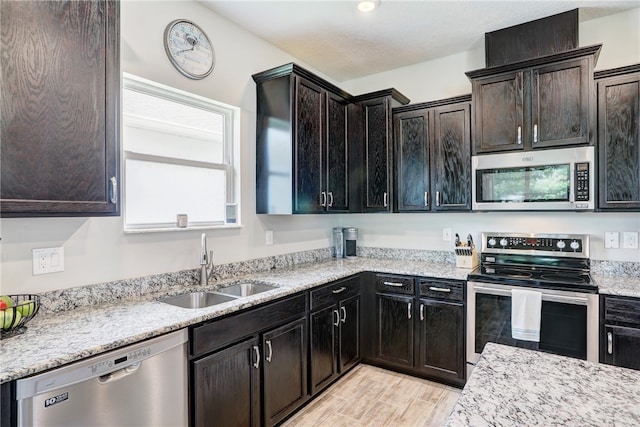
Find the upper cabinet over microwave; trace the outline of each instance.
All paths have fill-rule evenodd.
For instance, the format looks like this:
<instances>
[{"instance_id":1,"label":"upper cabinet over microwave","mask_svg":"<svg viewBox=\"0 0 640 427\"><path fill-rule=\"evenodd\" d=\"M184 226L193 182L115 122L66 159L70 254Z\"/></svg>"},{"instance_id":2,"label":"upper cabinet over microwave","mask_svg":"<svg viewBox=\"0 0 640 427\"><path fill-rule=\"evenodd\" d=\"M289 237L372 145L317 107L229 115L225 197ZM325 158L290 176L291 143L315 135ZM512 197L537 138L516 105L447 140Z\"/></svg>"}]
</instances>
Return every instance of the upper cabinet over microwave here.
<instances>
[{"instance_id":1,"label":"upper cabinet over microwave","mask_svg":"<svg viewBox=\"0 0 640 427\"><path fill-rule=\"evenodd\" d=\"M518 150L526 150L574 145L591 145L595 136L596 104L593 71L602 45L594 45L556 54L511 64L477 70L466 73L472 83L473 109L472 131L473 139L472 154Z\"/></svg>"}]
</instances>

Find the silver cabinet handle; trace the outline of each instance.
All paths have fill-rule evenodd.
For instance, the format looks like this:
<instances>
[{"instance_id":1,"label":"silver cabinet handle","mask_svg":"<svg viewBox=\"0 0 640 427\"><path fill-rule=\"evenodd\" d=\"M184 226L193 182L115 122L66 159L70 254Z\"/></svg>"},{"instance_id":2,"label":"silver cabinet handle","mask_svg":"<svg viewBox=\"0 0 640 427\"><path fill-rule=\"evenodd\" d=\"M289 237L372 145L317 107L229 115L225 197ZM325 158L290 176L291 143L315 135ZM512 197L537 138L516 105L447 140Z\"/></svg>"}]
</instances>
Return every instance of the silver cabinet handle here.
<instances>
[{"instance_id":1,"label":"silver cabinet handle","mask_svg":"<svg viewBox=\"0 0 640 427\"><path fill-rule=\"evenodd\" d=\"M522 130L521 126L518 126L517 131L517 144L520 145L522 144Z\"/></svg>"},{"instance_id":2,"label":"silver cabinet handle","mask_svg":"<svg viewBox=\"0 0 640 427\"><path fill-rule=\"evenodd\" d=\"M339 327L340 319L340 315L338 311L339 310L333 310L333 315L334 313L335 319L333 325L337 327L338 325Z\"/></svg>"},{"instance_id":3,"label":"silver cabinet handle","mask_svg":"<svg viewBox=\"0 0 640 427\"><path fill-rule=\"evenodd\" d=\"M445 288L435 287L431 286L430 288L429 286L429 290L437 292L441 292L450 293L451 291L451 289L449 288Z\"/></svg>"},{"instance_id":4,"label":"silver cabinet handle","mask_svg":"<svg viewBox=\"0 0 640 427\"><path fill-rule=\"evenodd\" d=\"M329 200L327 205L328 207L332 207L333 203L333 196L332 192L329 192L328 195L329 196Z\"/></svg>"},{"instance_id":5,"label":"silver cabinet handle","mask_svg":"<svg viewBox=\"0 0 640 427\"><path fill-rule=\"evenodd\" d=\"M256 345L252 347L255 353L255 360L254 365L253 363L254 368L259 369L260 363L260 354L259 347Z\"/></svg>"},{"instance_id":6,"label":"silver cabinet handle","mask_svg":"<svg viewBox=\"0 0 640 427\"><path fill-rule=\"evenodd\" d=\"M412 302L408 303L408 310L407 308L408 319L411 319L411 315L412 303L410 303Z\"/></svg>"},{"instance_id":7,"label":"silver cabinet handle","mask_svg":"<svg viewBox=\"0 0 640 427\"><path fill-rule=\"evenodd\" d=\"M113 204L117 204L118 200L118 185L116 177L115 176L110 178L111 189L110 202Z\"/></svg>"},{"instance_id":8,"label":"silver cabinet handle","mask_svg":"<svg viewBox=\"0 0 640 427\"><path fill-rule=\"evenodd\" d=\"M537 124L534 124L533 129L533 142L536 143L538 138L537 137Z\"/></svg>"},{"instance_id":9,"label":"silver cabinet handle","mask_svg":"<svg viewBox=\"0 0 640 427\"><path fill-rule=\"evenodd\" d=\"M383 203L384 207L387 207L388 205L388 193L386 192L384 192L383 197Z\"/></svg>"},{"instance_id":10,"label":"silver cabinet handle","mask_svg":"<svg viewBox=\"0 0 640 427\"><path fill-rule=\"evenodd\" d=\"M608 354L613 354L613 345L612 334L613 333L609 332L607 334L607 350Z\"/></svg>"},{"instance_id":11,"label":"silver cabinet handle","mask_svg":"<svg viewBox=\"0 0 640 427\"><path fill-rule=\"evenodd\" d=\"M436 206L440 206L440 192L438 191L436 191Z\"/></svg>"},{"instance_id":12,"label":"silver cabinet handle","mask_svg":"<svg viewBox=\"0 0 640 427\"><path fill-rule=\"evenodd\" d=\"M345 323L346 321L347 314L346 309L343 305L341 308L342 315L341 320L342 323Z\"/></svg>"},{"instance_id":13,"label":"silver cabinet handle","mask_svg":"<svg viewBox=\"0 0 640 427\"><path fill-rule=\"evenodd\" d=\"M405 286L401 283L393 282L384 281L383 284L387 286L398 287L402 287Z\"/></svg>"},{"instance_id":14,"label":"silver cabinet handle","mask_svg":"<svg viewBox=\"0 0 640 427\"><path fill-rule=\"evenodd\" d=\"M420 304L420 320L423 321L424 321L424 304Z\"/></svg>"},{"instance_id":15,"label":"silver cabinet handle","mask_svg":"<svg viewBox=\"0 0 640 427\"><path fill-rule=\"evenodd\" d=\"M266 343L266 344L268 348L268 356L266 357L266 361L270 363L272 360L272 347L271 340L267 340Z\"/></svg>"},{"instance_id":16,"label":"silver cabinet handle","mask_svg":"<svg viewBox=\"0 0 640 427\"><path fill-rule=\"evenodd\" d=\"M338 294L344 292L346 289L346 287L340 287L340 288L332 290L333 295L334 294Z\"/></svg>"},{"instance_id":17,"label":"silver cabinet handle","mask_svg":"<svg viewBox=\"0 0 640 427\"><path fill-rule=\"evenodd\" d=\"M424 206L427 207L428 205L428 192L424 192Z\"/></svg>"},{"instance_id":18,"label":"silver cabinet handle","mask_svg":"<svg viewBox=\"0 0 640 427\"><path fill-rule=\"evenodd\" d=\"M322 191L321 194L321 201L320 205L324 207L326 207L327 203L327 195L325 191Z\"/></svg>"}]
</instances>

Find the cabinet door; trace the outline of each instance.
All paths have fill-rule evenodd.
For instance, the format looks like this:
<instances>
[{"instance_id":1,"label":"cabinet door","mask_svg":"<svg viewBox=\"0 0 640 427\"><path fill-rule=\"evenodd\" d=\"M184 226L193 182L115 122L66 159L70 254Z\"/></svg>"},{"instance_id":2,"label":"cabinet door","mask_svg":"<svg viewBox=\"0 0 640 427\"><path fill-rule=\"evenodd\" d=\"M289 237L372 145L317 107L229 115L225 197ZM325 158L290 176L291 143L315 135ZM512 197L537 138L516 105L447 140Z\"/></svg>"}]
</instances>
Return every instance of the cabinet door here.
<instances>
[{"instance_id":1,"label":"cabinet door","mask_svg":"<svg viewBox=\"0 0 640 427\"><path fill-rule=\"evenodd\" d=\"M263 334L262 342L264 366L263 371L264 411L264 423L269 426L276 424L292 412L307 399L307 353L306 324L305 319L300 319Z\"/></svg>"},{"instance_id":2,"label":"cabinet door","mask_svg":"<svg viewBox=\"0 0 640 427\"><path fill-rule=\"evenodd\" d=\"M605 363L628 368L640 370L640 338L640 329L625 327L621 326L605 325Z\"/></svg>"},{"instance_id":3,"label":"cabinet door","mask_svg":"<svg viewBox=\"0 0 640 427\"><path fill-rule=\"evenodd\" d=\"M433 130L432 135L432 162L433 210L439 211L456 210L471 210L471 177L470 104L466 103L452 105L435 108L432 113Z\"/></svg>"},{"instance_id":4,"label":"cabinet door","mask_svg":"<svg viewBox=\"0 0 640 427\"><path fill-rule=\"evenodd\" d=\"M348 173L347 116L347 109L348 103L342 98L328 92L327 99L327 142L326 183L327 210L334 211L348 211L349 207L349 197L348 186L349 182Z\"/></svg>"},{"instance_id":5,"label":"cabinet door","mask_svg":"<svg viewBox=\"0 0 640 427\"><path fill-rule=\"evenodd\" d=\"M364 101L362 105L364 120L365 162L365 211L369 212L384 211L390 211L392 196L391 192L392 166L391 138L389 134L391 130L389 99L383 98L378 100Z\"/></svg>"},{"instance_id":6,"label":"cabinet door","mask_svg":"<svg viewBox=\"0 0 640 427\"><path fill-rule=\"evenodd\" d=\"M361 297L358 295L351 298L341 301L339 311L340 315L339 342L339 350L340 354L339 361L339 371L342 373L359 362L361 356L360 351L360 311Z\"/></svg>"},{"instance_id":7,"label":"cabinet door","mask_svg":"<svg viewBox=\"0 0 640 427\"><path fill-rule=\"evenodd\" d=\"M464 380L465 370L464 337L464 305L460 303L421 299L419 308L420 328L418 363L418 369L433 375L442 377L451 380Z\"/></svg>"},{"instance_id":8,"label":"cabinet door","mask_svg":"<svg viewBox=\"0 0 640 427\"><path fill-rule=\"evenodd\" d=\"M401 212L406 211L426 211L430 209L429 154L429 136L428 115L426 110L419 110L394 114L393 118L396 158L397 210Z\"/></svg>"},{"instance_id":9,"label":"cabinet door","mask_svg":"<svg viewBox=\"0 0 640 427\"><path fill-rule=\"evenodd\" d=\"M531 73L531 127L528 131L527 140L531 140L532 148L561 146L579 144L589 144L592 131L590 127L594 125L594 120L590 117L594 108L594 97L593 78L589 58L566 61L532 69Z\"/></svg>"},{"instance_id":10,"label":"cabinet door","mask_svg":"<svg viewBox=\"0 0 640 427\"><path fill-rule=\"evenodd\" d=\"M324 136L324 93L320 87L296 75L295 80L295 98L294 167L295 171L294 188L294 213L315 213L324 211L322 196L323 186L322 180Z\"/></svg>"},{"instance_id":11,"label":"cabinet door","mask_svg":"<svg viewBox=\"0 0 640 427\"><path fill-rule=\"evenodd\" d=\"M598 82L598 136L599 158L599 207L607 209L640 209L640 72L626 76L621 76L603 79Z\"/></svg>"},{"instance_id":12,"label":"cabinet door","mask_svg":"<svg viewBox=\"0 0 640 427\"><path fill-rule=\"evenodd\" d=\"M384 294L376 294L376 343L375 356L378 360L390 362L394 364L413 367L413 298L401 296Z\"/></svg>"},{"instance_id":13,"label":"cabinet door","mask_svg":"<svg viewBox=\"0 0 640 427\"><path fill-rule=\"evenodd\" d=\"M524 115L524 96L523 83L524 73L520 71L483 78L473 79L472 86L474 107L473 138L473 154L490 152L523 149Z\"/></svg>"},{"instance_id":14,"label":"cabinet door","mask_svg":"<svg viewBox=\"0 0 640 427\"><path fill-rule=\"evenodd\" d=\"M333 305L310 314L310 368L311 394L314 394L333 380L338 375L338 369L336 345L336 334L338 323L340 318L337 305Z\"/></svg>"},{"instance_id":15,"label":"cabinet door","mask_svg":"<svg viewBox=\"0 0 640 427\"><path fill-rule=\"evenodd\" d=\"M260 426L260 360L258 348L259 340L255 338L241 343L193 362L193 422L195 426L229 425L246 426Z\"/></svg>"},{"instance_id":16,"label":"cabinet door","mask_svg":"<svg viewBox=\"0 0 640 427\"><path fill-rule=\"evenodd\" d=\"M118 192L118 169L119 139L118 120L120 85L119 54L119 1L2 1L0 5L2 54L0 60L2 75L0 82L0 107L1 171L0 184L1 212L3 216L84 216L119 215Z\"/></svg>"}]
</instances>

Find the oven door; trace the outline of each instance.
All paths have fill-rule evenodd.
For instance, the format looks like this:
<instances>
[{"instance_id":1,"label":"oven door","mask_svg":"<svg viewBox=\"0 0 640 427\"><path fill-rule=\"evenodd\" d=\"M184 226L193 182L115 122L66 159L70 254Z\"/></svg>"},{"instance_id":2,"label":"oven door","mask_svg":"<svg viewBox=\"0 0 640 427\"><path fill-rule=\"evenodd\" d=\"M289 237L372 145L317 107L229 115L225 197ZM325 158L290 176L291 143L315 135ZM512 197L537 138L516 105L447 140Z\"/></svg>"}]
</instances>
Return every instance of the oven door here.
<instances>
[{"instance_id":1,"label":"oven door","mask_svg":"<svg viewBox=\"0 0 640 427\"><path fill-rule=\"evenodd\" d=\"M486 342L492 342L536 350L598 362L598 294L563 291L474 282L469 281L467 287L467 363L473 365L477 362ZM540 342L532 342L513 339L511 335L511 292L513 288L542 291L542 304Z\"/></svg>"}]
</instances>

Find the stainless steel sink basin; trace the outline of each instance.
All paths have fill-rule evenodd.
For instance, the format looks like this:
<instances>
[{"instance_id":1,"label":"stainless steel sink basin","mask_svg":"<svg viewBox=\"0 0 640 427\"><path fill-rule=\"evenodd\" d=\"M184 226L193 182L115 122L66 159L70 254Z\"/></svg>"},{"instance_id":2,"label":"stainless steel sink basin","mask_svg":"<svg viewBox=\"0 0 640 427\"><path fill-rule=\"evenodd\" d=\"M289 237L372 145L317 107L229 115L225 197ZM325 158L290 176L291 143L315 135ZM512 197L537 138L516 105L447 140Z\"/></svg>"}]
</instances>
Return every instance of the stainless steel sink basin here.
<instances>
[{"instance_id":1,"label":"stainless steel sink basin","mask_svg":"<svg viewBox=\"0 0 640 427\"><path fill-rule=\"evenodd\" d=\"M238 297L245 297L272 290L278 288L275 286L256 283L239 283L221 288L217 290L217 292Z\"/></svg>"},{"instance_id":2,"label":"stainless steel sink basin","mask_svg":"<svg viewBox=\"0 0 640 427\"><path fill-rule=\"evenodd\" d=\"M222 295L217 293L205 292L192 292L164 298L159 300L159 301L180 307L187 308L204 308L238 299L229 295Z\"/></svg>"}]
</instances>

